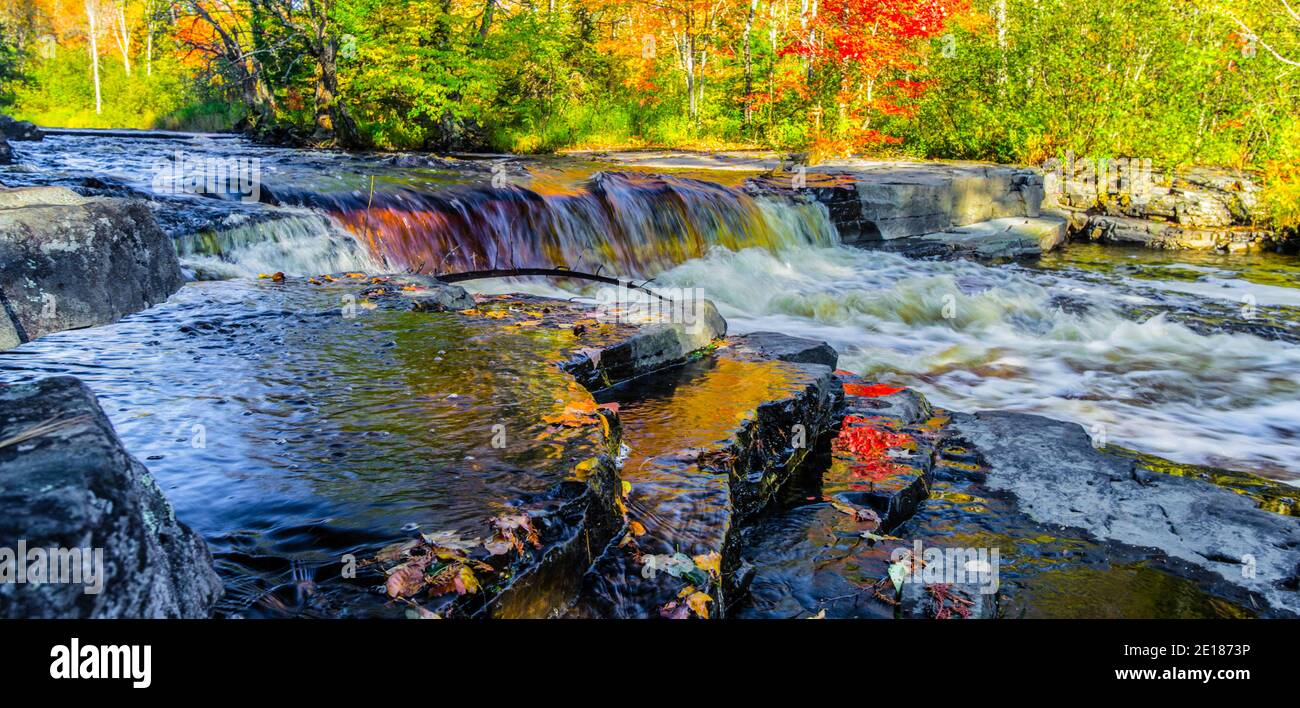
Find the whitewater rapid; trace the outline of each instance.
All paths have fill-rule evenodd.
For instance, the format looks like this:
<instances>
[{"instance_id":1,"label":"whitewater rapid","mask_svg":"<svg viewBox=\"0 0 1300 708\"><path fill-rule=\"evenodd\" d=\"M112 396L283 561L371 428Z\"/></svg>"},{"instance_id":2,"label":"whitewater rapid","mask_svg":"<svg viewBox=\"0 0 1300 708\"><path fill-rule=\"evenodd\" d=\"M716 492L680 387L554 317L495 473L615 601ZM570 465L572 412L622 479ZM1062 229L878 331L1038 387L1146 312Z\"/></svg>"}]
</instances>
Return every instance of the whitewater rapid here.
<instances>
[{"instance_id":1,"label":"whitewater rapid","mask_svg":"<svg viewBox=\"0 0 1300 708\"><path fill-rule=\"evenodd\" d=\"M657 284L700 288L718 304L733 333L768 330L826 340L841 352L840 366L885 382L916 387L936 404L959 412L993 409L1036 413L1082 424L1100 442L1115 443L1183 462L1222 466L1295 482L1300 475L1295 449L1300 437L1300 346L1241 333L1200 333L1160 312L1135 319L1125 309L1158 302L1149 292L1161 284L1114 278L1101 284L1063 274L1010 266L989 266L967 261L917 261L889 253L839 247L713 252L708 257L686 262L657 277ZM1232 299L1244 288L1257 302L1289 297L1289 289L1240 283L1225 296ZM1188 291L1185 283L1170 283L1170 292Z\"/></svg>"}]
</instances>

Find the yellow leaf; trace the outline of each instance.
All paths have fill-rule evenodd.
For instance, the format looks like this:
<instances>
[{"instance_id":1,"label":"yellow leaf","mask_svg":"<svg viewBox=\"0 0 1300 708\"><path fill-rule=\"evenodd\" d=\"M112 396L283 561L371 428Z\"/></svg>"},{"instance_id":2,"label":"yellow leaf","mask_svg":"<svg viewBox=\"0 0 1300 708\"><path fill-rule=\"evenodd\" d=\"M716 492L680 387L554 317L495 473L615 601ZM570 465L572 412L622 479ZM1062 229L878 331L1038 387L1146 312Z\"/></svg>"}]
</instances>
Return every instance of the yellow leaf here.
<instances>
[{"instance_id":1,"label":"yellow leaf","mask_svg":"<svg viewBox=\"0 0 1300 708\"><path fill-rule=\"evenodd\" d=\"M709 619L708 603L714 600L708 594L699 591L695 591L686 598L686 602L690 609L702 618Z\"/></svg>"},{"instance_id":2,"label":"yellow leaf","mask_svg":"<svg viewBox=\"0 0 1300 708\"><path fill-rule=\"evenodd\" d=\"M622 483L622 495L625 499L630 495L632 488L631 483L623 479Z\"/></svg>"},{"instance_id":3,"label":"yellow leaf","mask_svg":"<svg viewBox=\"0 0 1300 708\"><path fill-rule=\"evenodd\" d=\"M646 534L646 530L643 524L637 521L629 521L629 527L632 534L636 536L641 536Z\"/></svg>"},{"instance_id":4,"label":"yellow leaf","mask_svg":"<svg viewBox=\"0 0 1300 708\"><path fill-rule=\"evenodd\" d=\"M458 590L464 588L462 594L471 594L477 592L480 586L478 581L472 570L467 566L462 566L460 570L460 582L457 587Z\"/></svg>"},{"instance_id":5,"label":"yellow leaf","mask_svg":"<svg viewBox=\"0 0 1300 708\"><path fill-rule=\"evenodd\" d=\"M692 559L697 567L704 570L712 575L720 577L720 554L715 551L705 554L694 556Z\"/></svg>"}]
</instances>

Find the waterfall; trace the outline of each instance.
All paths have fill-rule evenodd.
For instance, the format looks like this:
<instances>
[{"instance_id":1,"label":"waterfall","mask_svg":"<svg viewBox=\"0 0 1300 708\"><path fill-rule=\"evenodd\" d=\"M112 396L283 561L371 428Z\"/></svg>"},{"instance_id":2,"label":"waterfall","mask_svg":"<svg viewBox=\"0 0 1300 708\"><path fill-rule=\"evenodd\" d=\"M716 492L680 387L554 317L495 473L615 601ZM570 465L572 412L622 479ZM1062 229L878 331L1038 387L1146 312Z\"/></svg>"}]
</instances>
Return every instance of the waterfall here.
<instances>
[{"instance_id":1,"label":"waterfall","mask_svg":"<svg viewBox=\"0 0 1300 708\"><path fill-rule=\"evenodd\" d=\"M348 271L377 272L380 266L354 236L329 216L307 209L280 209L268 218L255 219L244 217L242 221L227 228L179 237L176 241L178 255L183 265L195 277L202 280L257 276L261 273L283 272L301 276Z\"/></svg>"},{"instance_id":2,"label":"waterfall","mask_svg":"<svg viewBox=\"0 0 1300 708\"><path fill-rule=\"evenodd\" d=\"M645 278L721 247L732 251L758 246L772 251L803 245L830 246L838 239L824 207L818 203L751 195L741 190L692 179L654 175L599 172L571 191L545 194L522 187L475 185L420 192L407 186L390 192L278 195L278 199L327 213L383 270L434 273L497 268L566 266L574 269ZM263 264L263 271L273 268L288 271L302 264L299 254L287 254L293 261ZM222 246L236 245L229 237Z\"/></svg>"}]
</instances>

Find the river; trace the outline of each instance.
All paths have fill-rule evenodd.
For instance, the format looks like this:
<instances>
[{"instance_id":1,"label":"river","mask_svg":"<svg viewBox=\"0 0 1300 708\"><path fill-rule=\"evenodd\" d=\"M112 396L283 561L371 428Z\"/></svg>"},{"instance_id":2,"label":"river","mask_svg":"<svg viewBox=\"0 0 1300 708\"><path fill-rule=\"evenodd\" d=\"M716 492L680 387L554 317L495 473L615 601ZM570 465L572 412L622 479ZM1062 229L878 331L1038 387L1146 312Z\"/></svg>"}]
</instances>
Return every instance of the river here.
<instances>
[{"instance_id":1,"label":"river","mask_svg":"<svg viewBox=\"0 0 1300 708\"><path fill-rule=\"evenodd\" d=\"M951 411L1022 410L1081 423L1095 439L1185 463L1209 465L1300 483L1300 263L1294 255L1163 252L1074 243L1035 262L989 265L963 260L930 262L840 244L824 206L741 190L745 170L658 169L653 173L594 158L442 158L314 152L256 146L229 136L188 136L172 140L58 135L15 146L25 167L0 173L5 184L87 183L108 193L175 191L154 177L180 156L257 159L261 202L172 194L157 202L159 219L175 234L191 282L167 303L109 326L51 335L0 355L0 381L63 373L82 376L98 394L126 446L154 471L180 515L210 542L228 586L223 613L241 615L303 601L304 563L318 566L400 536L401 527L447 529L481 516L483 506L465 484L527 489L505 466L431 479L422 472L492 457L464 431L488 429L540 389L516 375L550 352L551 342L524 340L507 351L468 328L397 314L354 321L312 316L332 307L317 295L274 290L258 273L310 276L347 271L449 272L494 267L560 265L652 282L650 287L699 288L718 305L734 333L769 330L827 340L841 352L840 366L881 382L910 386ZM592 295L573 282L492 280L467 284L479 293L520 291L568 298ZM492 376L479 381L449 380L428 364L445 356L477 357ZM334 593L326 605L294 613L335 616L356 599ZM196 420L202 422L203 446L194 446Z\"/></svg>"},{"instance_id":2,"label":"river","mask_svg":"<svg viewBox=\"0 0 1300 708\"><path fill-rule=\"evenodd\" d=\"M197 136L178 141L55 135L19 148L33 171L17 178L34 183L83 175L148 192L171 187L155 176L175 159L257 159L262 185L282 207L224 202L219 236L182 238L183 263L198 278L250 277L279 270L294 276L354 270L417 269L448 272L507 265L561 265L642 279L653 277L658 285L701 288L718 303L735 333L767 329L824 339L842 351L842 366L891 383L913 385L938 404L958 410L1017 410L1078 422L1109 441L1183 462L1221 466L1297 483L1300 463L1292 451L1300 432L1300 263L1296 256L1156 251L1075 243L1034 263L989 266L969 261L919 261L888 253L840 246L823 207L749 196L736 187L750 172L677 169L659 177L591 158L442 159L417 155L360 155L256 146L230 136ZM574 287L532 282L487 282L474 288L571 295ZM191 201L210 210L215 200L193 197Z\"/></svg>"}]
</instances>

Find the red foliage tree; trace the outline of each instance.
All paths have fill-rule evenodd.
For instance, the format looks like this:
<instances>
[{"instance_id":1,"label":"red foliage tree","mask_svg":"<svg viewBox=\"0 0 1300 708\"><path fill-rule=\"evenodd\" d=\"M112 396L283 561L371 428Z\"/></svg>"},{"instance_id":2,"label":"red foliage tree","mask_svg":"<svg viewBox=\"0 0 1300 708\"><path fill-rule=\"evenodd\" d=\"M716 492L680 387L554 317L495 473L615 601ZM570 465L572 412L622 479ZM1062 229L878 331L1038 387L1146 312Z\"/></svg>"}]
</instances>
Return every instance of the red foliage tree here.
<instances>
[{"instance_id":1,"label":"red foliage tree","mask_svg":"<svg viewBox=\"0 0 1300 708\"><path fill-rule=\"evenodd\" d=\"M966 7L966 0L822 0L813 17L805 17L809 31L787 46L784 53L802 56L809 65L808 81L839 81L822 95L832 94L838 122L824 134L819 124L815 130L816 148L824 152L856 152L900 140L879 131L876 125L883 116L912 114L914 100L926 90L921 62L930 40L943 32L946 20ZM821 121L820 111L813 118Z\"/></svg>"}]
</instances>

